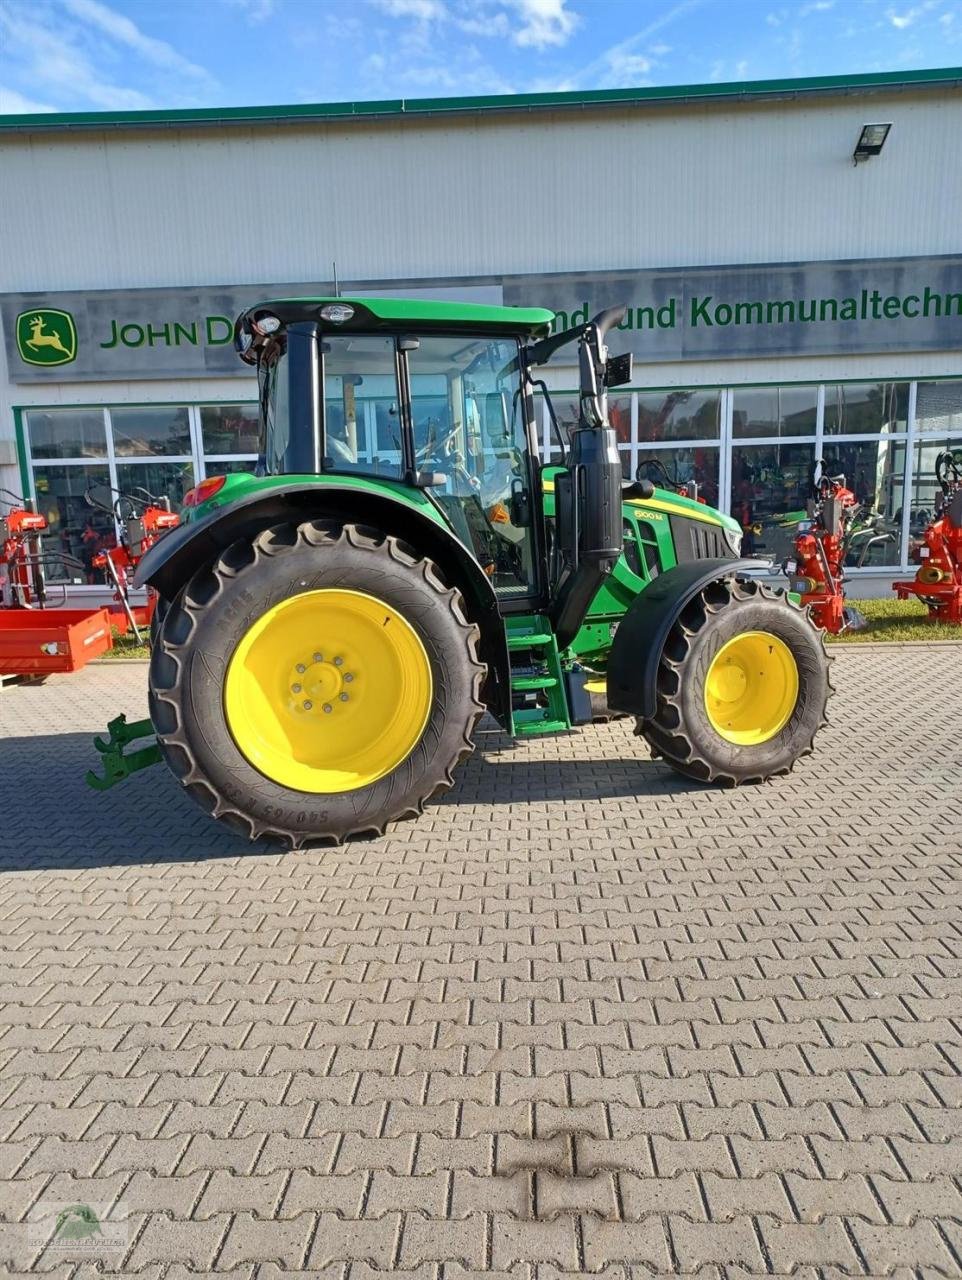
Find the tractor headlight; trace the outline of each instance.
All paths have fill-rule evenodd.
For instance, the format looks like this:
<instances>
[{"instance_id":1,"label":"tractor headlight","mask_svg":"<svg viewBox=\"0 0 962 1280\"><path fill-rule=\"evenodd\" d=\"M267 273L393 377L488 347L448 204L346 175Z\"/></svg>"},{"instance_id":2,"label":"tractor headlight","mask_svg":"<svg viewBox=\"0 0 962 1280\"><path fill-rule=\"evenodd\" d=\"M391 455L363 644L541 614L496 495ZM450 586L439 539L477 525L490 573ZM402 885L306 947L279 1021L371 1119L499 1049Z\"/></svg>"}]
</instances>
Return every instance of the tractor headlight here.
<instances>
[{"instance_id":1,"label":"tractor headlight","mask_svg":"<svg viewBox=\"0 0 962 1280\"><path fill-rule=\"evenodd\" d=\"M742 550L742 546L743 536L740 530L730 528L726 526L723 529L724 536L732 552L735 557L740 557Z\"/></svg>"}]
</instances>

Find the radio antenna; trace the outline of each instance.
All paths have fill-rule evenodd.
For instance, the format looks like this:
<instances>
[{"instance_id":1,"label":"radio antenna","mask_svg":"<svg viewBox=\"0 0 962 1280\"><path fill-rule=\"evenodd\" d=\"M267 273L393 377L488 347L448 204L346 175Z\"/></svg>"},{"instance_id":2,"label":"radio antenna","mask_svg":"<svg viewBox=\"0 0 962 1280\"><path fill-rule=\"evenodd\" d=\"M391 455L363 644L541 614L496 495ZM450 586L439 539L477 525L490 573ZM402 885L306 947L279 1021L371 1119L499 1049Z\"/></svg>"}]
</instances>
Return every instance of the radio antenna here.
<instances>
[{"instance_id":1,"label":"radio antenna","mask_svg":"<svg viewBox=\"0 0 962 1280\"><path fill-rule=\"evenodd\" d=\"M340 297L340 293L337 272L336 260L332 262L333 269L334 291L334 297Z\"/></svg>"}]
</instances>

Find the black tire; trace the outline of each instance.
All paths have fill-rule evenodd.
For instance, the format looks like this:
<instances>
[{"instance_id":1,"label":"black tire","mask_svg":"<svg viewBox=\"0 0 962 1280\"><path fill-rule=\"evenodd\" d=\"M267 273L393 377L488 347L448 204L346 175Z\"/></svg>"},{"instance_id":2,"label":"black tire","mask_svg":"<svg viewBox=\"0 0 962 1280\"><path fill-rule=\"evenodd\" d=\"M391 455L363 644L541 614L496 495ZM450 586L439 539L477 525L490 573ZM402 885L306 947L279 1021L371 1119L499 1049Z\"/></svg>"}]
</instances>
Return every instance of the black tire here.
<instances>
[{"instance_id":1,"label":"black tire","mask_svg":"<svg viewBox=\"0 0 962 1280\"><path fill-rule=\"evenodd\" d=\"M281 525L260 533L252 543L235 543L211 566L197 573L168 610L150 661L150 712L165 759L188 793L205 811L253 839L271 837L298 847L306 841L337 842L359 835L382 834L389 821L420 814L426 801L453 785L453 769L473 751L472 732L483 710L480 694L485 668L478 658L479 629L468 621L460 592L446 585L435 565L392 537L371 529L320 519L299 525ZM331 795L289 789L252 767L236 745L227 724L223 696L228 663L240 639L267 609L290 596L327 587L347 588L375 596L403 615L419 636L431 666L433 692L426 725L414 748L393 771L364 787Z\"/></svg>"},{"instance_id":2,"label":"black tire","mask_svg":"<svg viewBox=\"0 0 962 1280\"><path fill-rule=\"evenodd\" d=\"M158 595L153 613L150 622L148 644L151 651L155 648L163 625L164 620L170 607L170 602L162 596Z\"/></svg>"},{"instance_id":3,"label":"black tire","mask_svg":"<svg viewBox=\"0 0 962 1280\"><path fill-rule=\"evenodd\" d=\"M815 735L826 723L826 704L832 689L823 633L812 626L804 610L785 594L757 582L729 580L714 582L687 605L670 633L658 668L656 713L650 720L638 720L636 732L645 738L655 754L680 773L702 781L731 786L758 782L790 772L797 760L812 752ZM783 641L796 661L799 686L795 707L784 727L768 741L750 747L729 742L712 727L705 705L705 679L710 664L724 643L747 631L767 631Z\"/></svg>"}]
</instances>

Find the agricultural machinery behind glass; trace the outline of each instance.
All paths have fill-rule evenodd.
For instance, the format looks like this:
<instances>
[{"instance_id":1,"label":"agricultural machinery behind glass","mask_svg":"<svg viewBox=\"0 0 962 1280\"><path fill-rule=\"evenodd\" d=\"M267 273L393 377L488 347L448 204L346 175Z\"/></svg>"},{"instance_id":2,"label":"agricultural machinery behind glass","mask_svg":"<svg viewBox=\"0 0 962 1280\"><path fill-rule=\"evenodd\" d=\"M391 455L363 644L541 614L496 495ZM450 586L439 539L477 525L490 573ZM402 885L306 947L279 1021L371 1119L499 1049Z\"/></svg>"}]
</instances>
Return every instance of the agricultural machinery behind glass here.
<instances>
[{"instance_id":1,"label":"agricultural machinery behind glass","mask_svg":"<svg viewBox=\"0 0 962 1280\"><path fill-rule=\"evenodd\" d=\"M40 538L49 526L44 515L31 511L25 500L3 489L0 494L13 503L0 519L0 675L42 680L49 674L75 671L113 646L107 610L50 608L50 592L46 577L48 566L56 565L60 577L83 570L83 564L64 553L44 551ZM66 583L54 584L61 591L61 604L66 598Z\"/></svg>"},{"instance_id":2,"label":"agricultural machinery behind glass","mask_svg":"<svg viewBox=\"0 0 962 1280\"><path fill-rule=\"evenodd\" d=\"M593 718L589 684L601 682L611 711L631 714L653 754L686 776L724 787L785 774L813 746L831 690L823 641L794 600L758 581L759 562L741 559L741 531L731 517L645 479L625 483L606 393L631 381L630 356L609 356L605 336L625 318L622 306L555 334L550 310L418 300L329 298L266 301L245 312L234 326L237 352L259 375L262 473L207 477L184 499L184 519L145 554L134 579L160 593L149 675L149 720L129 725L118 717L98 744L105 772L91 783L103 789L161 756L191 798L234 830L291 843L382 832L389 821L418 814L430 798L450 787L486 710L518 739L566 731ZM559 467L538 461L536 391L557 423L540 369L570 343L580 370L579 418ZM125 746L148 735L156 740L128 756Z\"/></svg>"},{"instance_id":3,"label":"agricultural machinery behind glass","mask_svg":"<svg viewBox=\"0 0 962 1280\"><path fill-rule=\"evenodd\" d=\"M962 452L945 450L938 455L935 466L935 475L939 488L934 519L929 523L915 552L919 567L914 580L896 582L892 585L900 600L915 594L927 607L929 620L962 626Z\"/></svg>"},{"instance_id":4,"label":"agricultural machinery behind glass","mask_svg":"<svg viewBox=\"0 0 962 1280\"><path fill-rule=\"evenodd\" d=\"M142 642L140 627L150 628L158 598L155 590L148 586L146 604L137 606L131 604L130 591L133 575L147 550L155 544L161 535L179 523L179 516L171 511L169 496L157 497L141 486L130 492L121 492L100 484L87 490L84 497L89 505L110 514L121 531L121 543L98 551L91 560L93 568L103 569L108 581L114 588L114 598L120 606L120 610L111 610L111 620L122 634L130 627L138 643Z\"/></svg>"},{"instance_id":5,"label":"agricultural machinery behind glass","mask_svg":"<svg viewBox=\"0 0 962 1280\"><path fill-rule=\"evenodd\" d=\"M2 541L0 548L0 607L27 608L36 603L42 606L46 597L40 536L48 527L45 516L29 510L24 500L8 490L0 490L0 497L13 503L0 518L0 534Z\"/></svg>"},{"instance_id":6,"label":"agricultural machinery behind glass","mask_svg":"<svg viewBox=\"0 0 962 1280\"><path fill-rule=\"evenodd\" d=\"M794 557L785 560L781 569L789 579L790 589L801 594L802 603L810 606L813 623L833 634L862 629L867 625L863 615L854 607L845 604L845 565L864 565L871 548L892 540L892 535L885 530L880 518L859 502L854 492L847 487L844 474L828 475L824 460L817 460L812 469L811 492L804 519L798 521L794 545Z\"/></svg>"},{"instance_id":7,"label":"agricultural machinery behind glass","mask_svg":"<svg viewBox=\"0 0 962 1280\"><path fill-rule=\"evenodd\" d=\"M676 466L674 477L670 474L666 465L660 458L654 457L643 461L637 466L636 477L638 481L648 480L655 484L660 484L667 490L706 505L706 500L699 495L699 484L693 479L686 482L679 481Z\"/></svg>"}]
</instances>

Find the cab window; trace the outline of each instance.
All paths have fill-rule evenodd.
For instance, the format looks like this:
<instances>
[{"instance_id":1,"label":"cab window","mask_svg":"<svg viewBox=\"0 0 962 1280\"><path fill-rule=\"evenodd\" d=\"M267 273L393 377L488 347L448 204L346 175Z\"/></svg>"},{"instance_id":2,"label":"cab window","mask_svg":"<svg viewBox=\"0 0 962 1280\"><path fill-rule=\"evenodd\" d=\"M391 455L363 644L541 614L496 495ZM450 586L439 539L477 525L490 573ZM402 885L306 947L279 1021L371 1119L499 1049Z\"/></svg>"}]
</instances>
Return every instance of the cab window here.
<instances>
[{"instance_id":1,"label":"cab window","mask_svg":"<svg viewBox=\"0 0 962 1280\"><path fill-rule=\"evenodd\" d=\"M400 479L403 473L402 450L402 427L397 390L395 344L393 337L358 334L325 335L321 340L324 434L324 471L358 472Z\"/></svg>"},{"instance_id":2,"label":"cab window","mask_svg":"<svg viewBox=\"0 0 962 1280\"><path fill-rule=\"evenodd\" d=\"M528 595L536 589L533 552L529 466L519 368L519 350L516 341L425 335L408 354L415 467L445 511L457 535L471 549L501 595Z\"/></svg>"}]
</instances>

